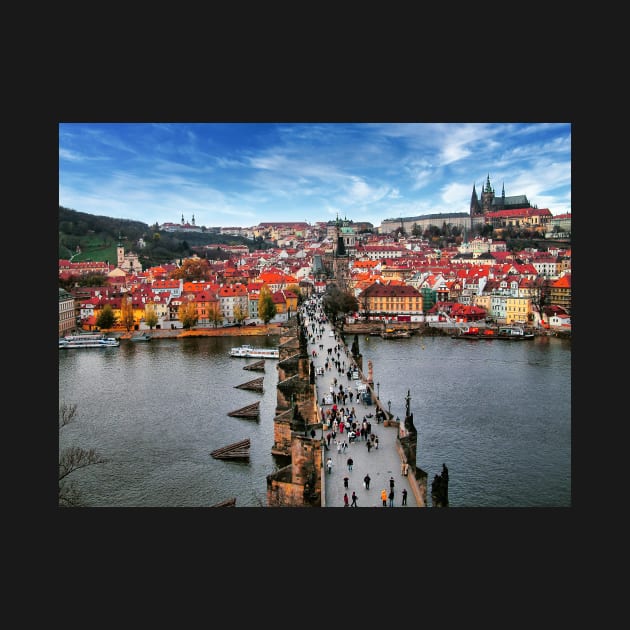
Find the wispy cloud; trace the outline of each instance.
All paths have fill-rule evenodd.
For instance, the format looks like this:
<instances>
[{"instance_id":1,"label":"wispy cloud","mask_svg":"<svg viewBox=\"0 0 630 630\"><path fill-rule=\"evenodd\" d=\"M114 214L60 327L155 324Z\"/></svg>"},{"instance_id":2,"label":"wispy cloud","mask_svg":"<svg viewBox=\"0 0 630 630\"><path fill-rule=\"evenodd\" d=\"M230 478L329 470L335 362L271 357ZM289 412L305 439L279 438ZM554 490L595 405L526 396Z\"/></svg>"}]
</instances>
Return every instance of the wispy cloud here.
<instances>
[{"instance_id":1,"label":"wispy cloud","mask_svg":"<svg viewBox=\"0 0 630 630\"><path fill-rule=\"evenodd\" d=\"M558 213L571 209L571 124L515 123L271 123L259 124L153 123L108 124L62 123L59 128L59 204L85 212L138 220L151 224L179 220L182 213L194 213L198 225L254 225L259 222L291 219L312 221L327 220L337 212L355 220L367 220L376 225L391 216L468 211L473 183L480 189L489 174L496 191L505 186L507 196L525 194L532 203Z\"/></svg>"}]
</instances>

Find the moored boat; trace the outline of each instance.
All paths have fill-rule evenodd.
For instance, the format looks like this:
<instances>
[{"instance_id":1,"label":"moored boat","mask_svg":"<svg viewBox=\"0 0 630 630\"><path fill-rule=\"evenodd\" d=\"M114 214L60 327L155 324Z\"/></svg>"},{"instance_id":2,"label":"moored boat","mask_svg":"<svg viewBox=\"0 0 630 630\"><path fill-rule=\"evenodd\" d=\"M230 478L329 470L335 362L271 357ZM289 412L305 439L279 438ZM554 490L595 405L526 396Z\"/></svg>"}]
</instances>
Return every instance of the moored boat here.
<instances>
[{"instance_id":1,"label":"moored boat","mask_svg":"<svg viewBox=\"0 0 630 630\"><path fill-rule=\"evenodd\" d=\"M60 338L59 339L59 349L86 348L109 347L117 347L120 345L120 341L113 337L107 337L102 334L84 334L80 335L70 335Z\"/></svg>"},{"instance_id":2,"label":"moored boat","mask_svg":"<svg viewBox=\"0 0 630 630\"><path fill-rule=\"evenodd\" d=\"M498 332L496 335L496 339L515 340L520 340L533 339L535 335L530 332L526 332L522 327L518 326L500 326Z\"/></svg>"},{"instance_id":3,"label":"moored boat","mask_svg":"<svg viewBox=\"0 0 630 630\"><path fill-rule=\"evenodd\" d=\"M272 348L254 347L248 344L244 344L238 347L234 347L229 351L230 356L235 357L274 359L279 359L279 348Z\"/></svg>"},{"instance_id":4,"label":"moored boat","mask_svg":"<svg viewBox=\"0 0 630 630\"><path fill-rule=\"evenodd\" d=\"M451 338L456 339L479 340L484 339L516 340L514 341L532 339L536 336L531 332L526 332L521 326L502 326L497 329L491 328L471 327L460 328L456 334L451 335Z\"/></svg>"},{"instance_id":5,"label":"moored boat","mask_svg":"<svg viewBox=\"0 0 630 630\"><path fill-rule=\"evenodd\" d=\"M152 336L145 332L146 333L141 333L140 335L136 335L131 337L131 341L138 342L147 342L152 340Z\"/></svg>"},{"instance_id":6,"label":"moored boat","mask_svg":"<svg viewBox=\"0 0 630 630\"><path fill-rule=\"evenodd\" d=\"M411 334L408 330L398 329L386 329L385 331L381 332L380 336L384 339L399 339L410 338Z\"/></svg>"}]
</instances>

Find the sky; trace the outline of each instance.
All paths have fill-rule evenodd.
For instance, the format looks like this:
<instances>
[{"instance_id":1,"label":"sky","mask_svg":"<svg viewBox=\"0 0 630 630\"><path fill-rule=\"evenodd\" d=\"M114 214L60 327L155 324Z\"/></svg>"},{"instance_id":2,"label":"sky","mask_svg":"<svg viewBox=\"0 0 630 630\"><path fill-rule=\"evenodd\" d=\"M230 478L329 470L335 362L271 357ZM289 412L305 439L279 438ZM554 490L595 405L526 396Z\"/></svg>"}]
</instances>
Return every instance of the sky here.
<instances>
[{"instance_id":1,"label":"sky","mask_svg":"<svg viewBox=\"0 0 630 630\"><path fill-rule=\"evenodd\" d=\"M525 195L532 205L556 215L571 212L571 123L456 123L364 123L252 123L172 123L59 123L59 206L90 214L153 224L193 222L200 227L252 227L261 222L305 221L311 224L340 218L370 222L377 228L382 221L438 213L469 212L473 184L479 197L488 177L496 195Z\"/></svg>"}]
</instances>

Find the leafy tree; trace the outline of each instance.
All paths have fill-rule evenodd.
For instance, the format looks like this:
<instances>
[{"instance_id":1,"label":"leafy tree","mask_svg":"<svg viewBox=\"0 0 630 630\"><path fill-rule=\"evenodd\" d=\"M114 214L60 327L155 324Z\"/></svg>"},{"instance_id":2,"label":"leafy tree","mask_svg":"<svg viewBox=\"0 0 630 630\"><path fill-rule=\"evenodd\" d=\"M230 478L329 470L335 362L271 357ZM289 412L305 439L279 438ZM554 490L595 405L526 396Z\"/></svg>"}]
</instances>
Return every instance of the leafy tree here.
<instances>
[{"instance_id":1,"label":"leafy tree","mask_svg":"<svg viewBox=\"0 0 630 630\"><path fill-rule=\"evenodd\" d=\"M96 325L101 329L111 329L117 321L117 318L110 304L105 304L98 315L96 319Z\"/></svg>"},{"instance_id":2,"label":"leafy tree","mask_svg":"<svg viewBox=\"0 0 630 630\"><path fill-rule=\"evenodd\" d=\"M134 324L133 300L130 295L124 295L121 301L121 323L125 328L128 333Z\"/></svg>"},{"instance_id":3,"label":"leafy tree","mask_svg":"<svg viewBox=\"0 0 630 630\"><path fill-rule=\"evenodd\" d=\"M185 281L201 281L208 280L211 276L211 272L208 260L201 258L188 258L183 261L182 266L170 273L170 278L175 279L182 279Z\"/></svg>"},{"instance_id":4,"label":"leafy tree","mask_svg":"<svg viewBox=\"0 0 630 630\"><path fill-rule=\"evenodd\" d=\"M155 308L153 304L147 304L145 308L145 321L146 325L148 325L151 330L156 326L158 321L158 317L156 313Z\"/></svg>"},{"instance_id":5,"label":"leafy tree","mask_svg":"<svg viewBox=\"0 0 630 630\"><path fill-rule=\"evenodd\" d=\"M264 285L260 291L258 302L258 314L265 324L268 324L271 319L277 314L277 309L274 303L270 289Z\"/></svg>"},{"instance_id":6,"label":"leafy tree","mask_svg":"<svg viewBox=\"0 0 630 630\"><path fill-rule=\"evenodd\" d=\"M237 304L234 308L234 316L235 320L238 324L242 324L242 323L248 316L248 312L239 304Z\"/></svg>"},{"instance_id":7,"label":"leafy tree","mask_svg":"<svg viewBox=\"0 0 630 630\"><path fill-rule=\"evenodd\" d=\"M196 304L191 300L182 304L179 308L179 318L182 323L183 327L187 330L193 327L197 324L198 320L198 316Z\"/></svg>"},{"instance_id":8,"label":"leafy tree","mask_svg":"<svg viewBox=\"0 0 630 630\"><path fill-rule=\"evenodd\" d=\"M213 324L216 329L223 320L223 315L221 311L220 306L218 302L214 302L209 305L208 315L209 321Z\"/></svg>"},{"instance_id":9,"label":"leafy tree","mask_svg":"<svg viewBox=\"0 0 630 630\"><path fill-rule=\"evenodd\" d=\"M79 507L83 504L74 479L69 479L70 475L80 469L90 466L108 462L93 449L84 449L80 447L67 447L59 451L58 484L58 503L60 507ZM73 404L61 403L59 407L59 431L76 419L77 406Z\"/></svg>"}]
</instances>

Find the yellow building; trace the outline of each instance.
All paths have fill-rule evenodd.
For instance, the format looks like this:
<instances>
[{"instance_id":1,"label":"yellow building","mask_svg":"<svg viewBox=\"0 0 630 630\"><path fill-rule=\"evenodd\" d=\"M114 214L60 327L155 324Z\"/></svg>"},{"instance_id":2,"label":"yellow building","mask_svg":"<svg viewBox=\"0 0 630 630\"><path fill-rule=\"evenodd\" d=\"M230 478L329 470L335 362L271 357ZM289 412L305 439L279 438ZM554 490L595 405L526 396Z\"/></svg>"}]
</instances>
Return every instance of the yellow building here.
<instances>
[{"instance_id":1,"label":"yellow building","mask_svg":"<svg viewBox=\"0 0 630 630\"><path fill-rule=\"evenodd\" d=\"M423 303L421 293L412 286L400 284L383 284L376 282L362 291L358 297L359 311L362 316L372 318L390 318L401 315L410 316L412 320L422 314Z\"/></svg>"}]
</instances>

